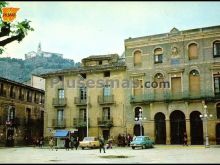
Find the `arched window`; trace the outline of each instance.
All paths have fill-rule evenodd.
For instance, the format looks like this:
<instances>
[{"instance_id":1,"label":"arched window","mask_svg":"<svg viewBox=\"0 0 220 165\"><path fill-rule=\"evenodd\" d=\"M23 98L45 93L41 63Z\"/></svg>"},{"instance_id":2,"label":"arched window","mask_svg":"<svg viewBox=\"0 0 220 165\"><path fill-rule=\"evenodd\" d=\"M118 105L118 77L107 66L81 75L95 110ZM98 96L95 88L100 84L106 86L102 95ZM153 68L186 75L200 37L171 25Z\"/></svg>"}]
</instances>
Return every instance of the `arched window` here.
<instances>
[{"instance_id":1,"label":"arched window","mask_svg":"<svg viewBox=\"0 0 220 165\"><path fill-rule=\"evenodd\" d=\"M134 52L134 66L140 66L142 61L142 56L141 51L138 50Z\"/></svg>"},{"instance_id":2,"label":"arched window","mask_svg":"<svg viewBox=\"0 0 220 165\"><path fill-rule=\"evenodd\" d=\"M162 48L156 48L154 51L154 63L162 63L163 61L163 53Z\"/></svg>"},{"instance_id":3,"label":"arched window","mask_svg":"<svg viewBox=\"0 0 220 165\"><path fill-rule=\"evenodd\" d=\"M199 95L200 93L200 76L198 71L194 69L195 70L190 71L189 76L189 87L190 95Z\"/></svg>"},{"instance_id":4,"label":"arched window","mask_svg":"<svg viewBox=\"0 0 220 165\"><path fill-rule=\"evenodd\" d=\"M216 109L217 119L220 119L220 104L219 102L216 106Z\"/></svg>"},{"instance_id":5,"label":"arched window","mask_svg":"<svg viewBox=\"0 0 220 165\"><path fill-rule=\"evenodd\" d=\"M213 44L213 57L220 57L220 41L218 40L219 41L215 41Z\"/></svg>"},{"instance_id":6,"label":"arched window","mask_svg":"<svg viewBox=\"0 0 220 165\"><path fill-rule=\"evenodd\" d=\"M189 45L188 48L188 54L189 60L196 59L198 58L198 47L196 43L193 43Z\"/></svg>"}]
</instances>

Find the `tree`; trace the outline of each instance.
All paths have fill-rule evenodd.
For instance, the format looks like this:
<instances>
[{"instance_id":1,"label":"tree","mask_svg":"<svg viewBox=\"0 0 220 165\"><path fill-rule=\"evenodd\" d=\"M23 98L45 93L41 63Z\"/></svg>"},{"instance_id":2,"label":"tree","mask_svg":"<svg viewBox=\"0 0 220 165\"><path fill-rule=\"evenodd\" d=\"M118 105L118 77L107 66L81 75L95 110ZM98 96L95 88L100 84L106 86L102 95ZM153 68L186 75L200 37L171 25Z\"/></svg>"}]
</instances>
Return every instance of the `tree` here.
<instances>
[{"instance_id":1,"label":"tree","mask_svg":"<svg viewBox=\"0 0 220 165\"><path fill-rule=\"evenodd\" d=\"M1 31L0 32L0 54L2 54L4 50L4 47L8 44L14 41L18 41L19 42L23 40L28 33L30 31L34 31L34 30L30 25L30 23L31 21L25 19L24 21L19 22L15 23L11 23L5 22L1 19L0 26ZM4 1L1 1L0 4L0 8L8 6L8 3ZM0 14L2 15L2 10L0 10Z\"/></svg>"}]
</instances>

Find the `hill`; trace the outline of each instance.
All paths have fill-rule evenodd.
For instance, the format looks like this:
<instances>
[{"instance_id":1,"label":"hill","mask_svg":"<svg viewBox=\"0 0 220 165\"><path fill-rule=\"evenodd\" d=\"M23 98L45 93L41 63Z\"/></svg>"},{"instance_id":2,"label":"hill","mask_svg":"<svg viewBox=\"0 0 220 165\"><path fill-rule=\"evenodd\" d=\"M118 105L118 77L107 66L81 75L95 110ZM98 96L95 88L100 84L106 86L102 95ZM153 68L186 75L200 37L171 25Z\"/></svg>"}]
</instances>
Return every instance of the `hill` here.
<instances>
[{"instance_id":1,"label":"hill","mask_svg":"<svg viewBox=\"0 0 220 165\"><path fill-rule=\"evenodd\" d=\"M80 66L80 62L75 63L74 60L69 59L65 59L61 57L54 55L50 57L46 57L38 56L28 59L25 59L25 60L7 57L8 58L0 58L0 76L8 79L23 83L23 82L30 80L32 74L41 74L59 70L72 68Z\"/></svg>"}]
</instances>

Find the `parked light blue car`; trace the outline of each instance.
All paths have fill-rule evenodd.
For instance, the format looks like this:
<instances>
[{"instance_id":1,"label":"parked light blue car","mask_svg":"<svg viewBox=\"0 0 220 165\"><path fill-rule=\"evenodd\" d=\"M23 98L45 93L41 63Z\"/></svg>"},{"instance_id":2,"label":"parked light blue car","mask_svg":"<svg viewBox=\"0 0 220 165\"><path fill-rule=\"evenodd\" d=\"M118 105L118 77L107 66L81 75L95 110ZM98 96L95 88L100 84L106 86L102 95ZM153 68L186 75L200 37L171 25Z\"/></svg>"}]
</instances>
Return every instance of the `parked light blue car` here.
<instances>
[{"instance_id":1,"label":"parked light blue car","mask_svg":"<svg viewBox=\"0 0 220 165\"><path fill-rule=\"evenodd\" d=\"M130 144L130 146L133 148L131 149L135 149L137 147L141 147L142 149L147 148L153 148L154 143L155 142L151 140L149 136L136 136L136 138L135 136L133 140Z\"/></svg>"}]
</instances>

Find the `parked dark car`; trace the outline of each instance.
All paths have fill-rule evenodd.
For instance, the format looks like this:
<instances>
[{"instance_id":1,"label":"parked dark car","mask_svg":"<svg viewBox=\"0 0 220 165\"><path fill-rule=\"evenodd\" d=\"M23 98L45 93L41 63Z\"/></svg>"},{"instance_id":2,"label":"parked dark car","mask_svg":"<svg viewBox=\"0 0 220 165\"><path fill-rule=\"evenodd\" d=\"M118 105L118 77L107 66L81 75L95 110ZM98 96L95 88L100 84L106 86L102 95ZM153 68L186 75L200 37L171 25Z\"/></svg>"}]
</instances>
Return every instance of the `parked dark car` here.
<instances>
[{"instance_id":1,"label":"parked dark car","mask_svg":"<svg viewBox=\"0 0 220 165\"><path fill-rule=\"evenodd\" d=\"M142 149L147 148L153 148L154 142L155 141L151 140L149 136L136 136L130 144L130 146L133 148L131 149L135 149L137 147L141 147Z\"/></svg>"}]
</instances>

